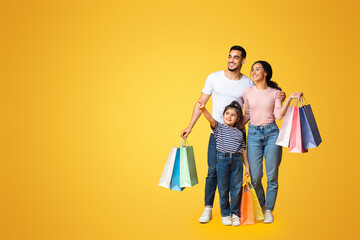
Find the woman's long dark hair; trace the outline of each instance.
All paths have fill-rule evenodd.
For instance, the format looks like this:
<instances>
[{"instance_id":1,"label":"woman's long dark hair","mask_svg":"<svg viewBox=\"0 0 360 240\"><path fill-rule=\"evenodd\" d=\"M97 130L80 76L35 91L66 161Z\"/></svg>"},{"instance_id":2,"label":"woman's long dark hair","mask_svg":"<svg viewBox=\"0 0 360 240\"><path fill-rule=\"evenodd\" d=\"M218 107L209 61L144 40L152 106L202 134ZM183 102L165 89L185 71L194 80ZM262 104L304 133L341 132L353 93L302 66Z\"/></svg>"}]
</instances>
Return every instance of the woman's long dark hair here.
<instances>
[{"instance_id":1,"label":"woman's long dark hair","mask_svg":"<svg viewBox=\"0 0 360 240\"><path fill-rule=\"evenodd\" d=\"M260 61L256 61L252 66L252 67L256 64L258 63L261 64L267 74L266 77L266 81L268 86L272 88L278 89L278 90L282 91L282 90L278 85L276 82L272 81L271 80L273 72L272 69L271 65L268 62L259 60Z\"/></svg>"}]
</instances>

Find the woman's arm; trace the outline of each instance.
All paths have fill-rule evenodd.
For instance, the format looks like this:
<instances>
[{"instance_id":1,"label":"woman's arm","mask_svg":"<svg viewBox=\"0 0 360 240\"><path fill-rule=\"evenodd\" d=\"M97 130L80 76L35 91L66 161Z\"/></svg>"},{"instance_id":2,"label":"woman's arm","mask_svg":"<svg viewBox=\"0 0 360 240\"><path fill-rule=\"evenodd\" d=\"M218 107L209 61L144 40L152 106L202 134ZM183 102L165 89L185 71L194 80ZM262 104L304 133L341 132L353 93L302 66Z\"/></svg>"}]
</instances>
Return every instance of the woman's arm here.
<instances>
[{"instance_id":1,"label":"woman's arm","mask_svg":"<svg viewBox=\"0 0 360 240\"><path fill-rule=\"evenodd\" d=\"M284 117L292 99L296 99L300 97L303 93L300 91L301 92L296 92L291 94L282 107L280 109L281 104L280 99L277 98L275 101L276 101L275 105L278 105L278 107L275 106L274 111L274 115L276 119L280 120ZM279 102L280 102L280 106L279 107Z\"/></svg>"},{"instance_id":2,"label":"woman's arm","mask_svg":"<svg viewBox=\"0 0 360 240\"><path fill-rule=\"evenodd\" d=\"M241 124L242 126L240 127L244 128L246 124L250 119L249 103L248 101L247 94L247 90L245 90L243 94L244 104L244 114L243 119Z\"/></svg>"},{"instance_id":3,"label":"woman's arm","mask_svg":"<svg viewBox=\"0 0 360 240\"><path fill-rule=\"evenodd\" d=\"M216 127L215 126L216 121L215 120L207 110L205 107L204 103L203 105L199 100L197 104L198 107L202 112L205 117L209 122L212 128Z\"/></svg>"},{"instance_id":4,"label":"woman's arm","mask_svg":"<svg viewBox=\"0 0 360 240\"><path fill-rule=\"evenodd\" d=\"M244 114L243 120L241 124L241 127L244 128L246 124L250 119L250 117L247 113L245 116Z\"/></svg>"},{"instance_id":5,"label":"woman's arm","mask_svg":"<svg viewBox=\"0 0 360 240\"><path fill-rule=\"evenodd\" d=\"M245 176L249 176L250 174L248 159L247 157L246 150L245 148L242 148L242 151L243 161L246 168L245 171Z\"/></svg>"}]
</instances>

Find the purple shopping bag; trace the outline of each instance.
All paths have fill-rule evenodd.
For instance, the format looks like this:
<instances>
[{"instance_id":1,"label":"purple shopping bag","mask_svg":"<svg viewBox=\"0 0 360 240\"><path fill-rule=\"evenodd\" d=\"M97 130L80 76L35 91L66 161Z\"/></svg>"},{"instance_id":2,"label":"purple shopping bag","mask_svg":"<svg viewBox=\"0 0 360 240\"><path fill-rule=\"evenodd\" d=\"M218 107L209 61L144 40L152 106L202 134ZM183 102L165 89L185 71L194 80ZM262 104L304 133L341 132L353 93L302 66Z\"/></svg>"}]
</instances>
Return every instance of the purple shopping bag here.
<instances>
[{"instance_id":1,"label":"purple shopping bag","mask_svg":"<svg viewBox=\"0 0 360 240\"><path fill-rule=\"evenodd\" d=\"M300 110L301 124L301 129L303 136L303 144L305 149L308 149L318 147L319 145L322 141L313 113L312 109L310 105L306 103L306 105L302 106ZM305 101L306 102L306 98L303 98Z\"/></svg>"}]
</instances>

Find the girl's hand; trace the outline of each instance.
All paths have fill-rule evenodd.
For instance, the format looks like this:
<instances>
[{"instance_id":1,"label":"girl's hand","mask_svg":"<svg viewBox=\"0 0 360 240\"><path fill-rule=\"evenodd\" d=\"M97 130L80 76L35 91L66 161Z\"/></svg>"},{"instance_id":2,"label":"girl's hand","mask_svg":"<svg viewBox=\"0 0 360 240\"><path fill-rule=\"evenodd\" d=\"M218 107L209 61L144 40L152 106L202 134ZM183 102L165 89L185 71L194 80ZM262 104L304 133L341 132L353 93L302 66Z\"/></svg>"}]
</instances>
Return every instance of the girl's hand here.
<instances>
[{"instance_id":1,"label":"girl's hand","mask_svg":"<svg viewBox=\"0 0 360 240\"><path fill-rule=\"evenodd\" d=\"M197 103L198 108L203 111L205 109L205 105L203 104L199 101Z\"/></svg>"},{"instance_id":2,"label":"girl's hand","mask_svg":"<svg viewBox=\"0 0 360 240\"><path fill-rule=\"evenodd\" d=\"M296 92L291 94L289 97L295 99L296 99L302 96L303 94L301 91L300 92Z\"/></svg>"},{"instance_id":3,"label":"girl's hand","mask_svg":"<svg viewBox=\"0 0 360 240\"><path fill-rule=\"evenodd\" d=\"M245 171L245 176L248 177L250 175L249 168L246 168Z\"/></svg>"}]
</instances>

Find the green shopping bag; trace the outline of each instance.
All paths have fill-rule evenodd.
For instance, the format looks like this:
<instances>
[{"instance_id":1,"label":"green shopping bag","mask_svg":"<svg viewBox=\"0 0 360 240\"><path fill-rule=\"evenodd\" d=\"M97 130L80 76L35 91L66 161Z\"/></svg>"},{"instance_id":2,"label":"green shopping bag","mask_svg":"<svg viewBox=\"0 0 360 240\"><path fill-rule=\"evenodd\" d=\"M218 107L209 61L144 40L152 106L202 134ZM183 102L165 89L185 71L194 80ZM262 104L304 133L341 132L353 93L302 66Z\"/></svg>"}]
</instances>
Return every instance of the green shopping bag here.
<instances>
[{"instance_id":1,"label":"green shopping bag","mask_svg":"<svg viewBox=\"0 0 360 240\"><path fill-rule=\"evenodd\" d=\"M180 148L180 187L189 187L193 186L198 183L198 179L197 174L195 162L193 147L189 145L186 139L182 141L182 145Z\"/></svg>"}]
</instances>

